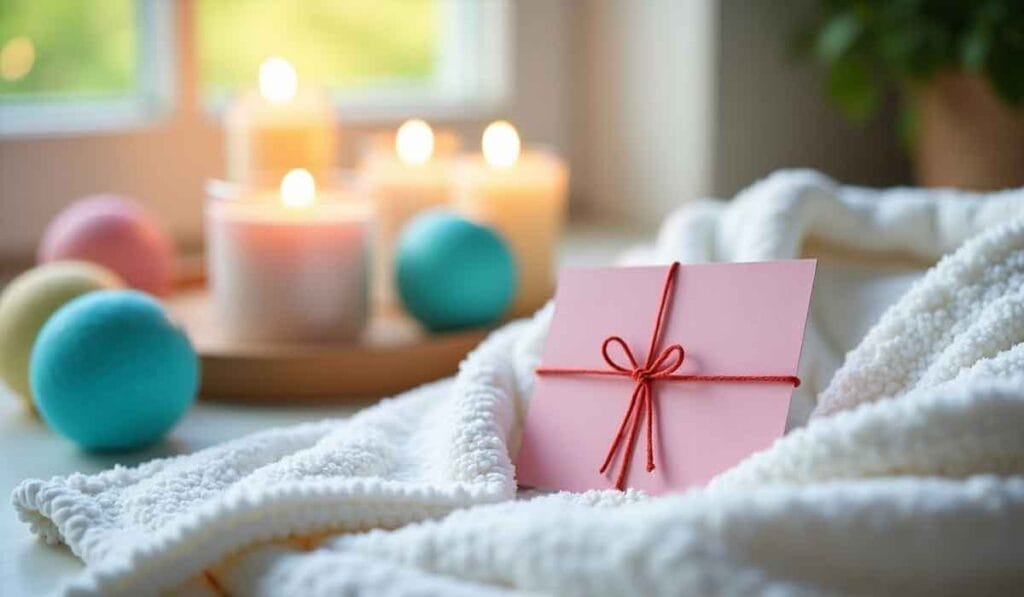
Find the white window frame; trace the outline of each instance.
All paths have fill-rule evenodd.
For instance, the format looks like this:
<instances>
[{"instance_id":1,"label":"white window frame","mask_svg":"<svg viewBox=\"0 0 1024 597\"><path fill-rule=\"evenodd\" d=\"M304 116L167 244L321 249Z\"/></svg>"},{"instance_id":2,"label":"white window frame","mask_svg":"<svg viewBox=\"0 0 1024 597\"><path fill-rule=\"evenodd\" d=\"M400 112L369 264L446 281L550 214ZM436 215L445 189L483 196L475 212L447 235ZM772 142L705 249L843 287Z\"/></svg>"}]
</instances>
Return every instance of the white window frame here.
<instances>
[{"instance_id":1,"label":"white window frame","mask_svg":"<svg viewBox=\"0 0 1024 597\"><path fill-rule=\"evenodd\" d=\"M510 44L511 10L508 2L487 0L443 0L438 17L445 23L437 76L429 83L418 85L396 83L362 91L338 92L333 99L344 121L369 124L388 123L413 115L438 121L482 118L503 111L510 96L511 59ZM209 99L199 97L197 65L184 62L197 59L195 48L181 46L195 43L190 35L175 34L184 28L177 21L184 13L174 6L175 0L138 0L138 91L132 96L88 100L23 102L0 104L0 137L77 136L144 129L169 120L197 102L204 106L208 116L219 120L228 101L227 96ZM195 18L192 0L183 0L188 18Z\"/></svg>"}]
</instances>

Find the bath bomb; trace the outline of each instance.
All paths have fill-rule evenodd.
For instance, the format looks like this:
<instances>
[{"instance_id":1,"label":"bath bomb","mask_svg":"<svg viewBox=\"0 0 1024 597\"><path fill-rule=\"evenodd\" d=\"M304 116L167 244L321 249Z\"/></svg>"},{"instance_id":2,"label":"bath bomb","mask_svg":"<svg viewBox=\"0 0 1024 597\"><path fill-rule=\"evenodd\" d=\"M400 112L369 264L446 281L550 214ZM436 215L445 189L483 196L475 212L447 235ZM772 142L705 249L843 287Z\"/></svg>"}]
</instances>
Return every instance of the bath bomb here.
<instances>
[{"instance_id":1,"label":"bath bomb","mask_svg":"<svg viewBox=\"0 0 1024 597\"><path fill-rule=\"evenodd\" d=\"M122 450L142 447L157 441L181 418L193 401L198 388L199 364L197 356L184 332L173 323L159 302L149 295L133 290L103 290L84 295L64 305L43 326L32 352L30 364L31 386L40 415L52 429L88 450Z\"/></svg>"},{"instance_id":2,"label":"bath bomb","mask_svg":"<svg viewBox=\"0 0 1024 597\"><path fill-rule=\"evenodd\" d=\"M481 326L495 322L502 316L510 304L515 292L517 275L514 259L504 241L490 228L476 224L448 211L437 210L421 213L402 230L397 245L395 268L396 285L403 304L410 313L431 331L442 331Z\"/></svg>"},{"instance_id":3,"label":"bath bomb","mask_svg":"<svg viewBox=\"0 0 1024 597\"><path fill-rule=\"evenodd\" d=\"M126 198L114 195L94 195L78 200L59 214L50 224L46 230L38 252L38 261L45 262L70 259L90 261L104 266L121 276L129 286L157 295L166 295L172 289L174 269L174 245L157 221L138 204Z\"/></svg>"},{"instance_id":4,"label":"bath bomb","mask_svg":"<svg viewBox=\"0 0 1024 597\"><path fill-rule=\"evenodd\" d=\"M91 291L121 287L123 283L119 277L103 267L90 263L69 261L44 264L22 274L9 283L0 295L0 375L9 387L21 396L31 409L32 404L29 380L29 360L32 348L40 330L49 317L59 308L71 300Z\"/></svg>"}]
</instances>

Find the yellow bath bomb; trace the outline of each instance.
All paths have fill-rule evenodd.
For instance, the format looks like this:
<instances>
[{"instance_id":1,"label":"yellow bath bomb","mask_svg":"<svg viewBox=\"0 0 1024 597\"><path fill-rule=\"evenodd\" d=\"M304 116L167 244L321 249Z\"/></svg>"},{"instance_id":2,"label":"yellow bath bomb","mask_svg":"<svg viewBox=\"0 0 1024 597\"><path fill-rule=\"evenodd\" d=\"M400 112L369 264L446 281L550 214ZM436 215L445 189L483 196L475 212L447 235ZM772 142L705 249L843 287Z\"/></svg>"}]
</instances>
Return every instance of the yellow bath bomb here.
<instances>
[{"instance_id":1,"label":"yellow bath bomb","mask_svg":"<svg viewBox=\"0 0 1024 597\"><path fill-rule=\"evenodd\" d=\"M124 283L118 276L103 267L89 263L73 261L58 261L45 264L25 272L10 282L0 295L0 376L10 388L22 396L29 408L33 408L29 380L29 361L33 345L40 330L49 317L64 304L77 297L94 290L123 287Z\"/></svg>"}]
</instances>

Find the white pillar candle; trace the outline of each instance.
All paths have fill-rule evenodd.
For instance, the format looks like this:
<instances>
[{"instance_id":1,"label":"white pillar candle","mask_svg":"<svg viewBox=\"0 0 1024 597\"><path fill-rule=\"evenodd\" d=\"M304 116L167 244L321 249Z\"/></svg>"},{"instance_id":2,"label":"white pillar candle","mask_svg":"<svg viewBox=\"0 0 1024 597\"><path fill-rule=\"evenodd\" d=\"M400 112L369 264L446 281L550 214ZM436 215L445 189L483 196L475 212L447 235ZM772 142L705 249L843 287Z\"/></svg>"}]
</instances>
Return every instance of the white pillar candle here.
<instances>
[{"instance_id":1,"label":"white pillar candle","mask_svg":"<svg viewBox=\"0 0 1024 597\"><path fill-rule=\"evenodd\" d=\"M493 227L508 243L517 263L519 276L517 293L511 309L512 316L529 314L541 306L553 295L557 246L562 234L567 202L568 169L563 159L549 152L536 150L520 151L519 135L510 123L499 121L490 125L485 131L482 141L483 154L467 156L460 161L456 173L455 202L459 211L471 219Z\"/></svg>"},{"instance_id":2,"label":"white pillar candle","mask_svg":"<svg viewBox=\"0 0 1024 597\"><path fill-rule=\"evenodd\" d=\"M231 104L226 115L225 127L228 179L234 181L249 184L276 185L287 172L298 167L308 170L319 180L326 181L335 167L337 151L337 119L332 105L324 94L308 89L300 89L295 69L286 61L280 58L270 58L260 66L258 90L249 90Z\"/></svg>"},{"instance_id":3,"label":"white pillar candle","mask_svg":"<svg viewBox=\"0 0 1024 597\"><path fill-rule=\"evenodd\" d=\"M395 136L392 146L373 150L361 164L359 178L364 191L374 204L376 221L375 228L373 279L373 297L375 302L386 308L396 304L393 278L396 242L404 226L417 214L427 209L451 203L451 166L449 157L457 145L457 139L452 135L441 134L436 139L433 130L423 120L410 120L402 125Z\"/></svg>"},{"instance_id":4,"label":"white pillar candle","mask_svg":"<svg viewBox=\"0 0 1024 597\"><path fill-rule=\"evenodd\" d=\"M313 177L305 170L294 170L283 178L280 191L255 191L235 186L211 186L206 206L207 269L219 324L231 339L245 341L288 342L353 340L359 336L367 321L367 249L371 209L367 204L339 191L317 192Z\"/></svg>"}]
</instances>

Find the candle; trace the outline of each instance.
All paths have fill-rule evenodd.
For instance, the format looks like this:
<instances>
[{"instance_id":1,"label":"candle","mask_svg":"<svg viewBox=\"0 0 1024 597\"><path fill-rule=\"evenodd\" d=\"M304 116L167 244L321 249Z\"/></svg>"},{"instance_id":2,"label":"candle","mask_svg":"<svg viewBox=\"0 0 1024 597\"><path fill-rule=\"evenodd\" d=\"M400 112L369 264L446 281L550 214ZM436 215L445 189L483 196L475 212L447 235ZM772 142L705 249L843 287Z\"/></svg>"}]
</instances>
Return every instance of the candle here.
<instances>
[{"instance_id":1,"label":"candle","mask_svg":"<svg viewBox=\"0 0 1024 597\"><path fill-rule=\"evenodd\" d=\"M218 322L231 339L246 341L319 341L350 340L359 336L367 321L367 281L366 248L369 232L370 206L339 191L318 192L313 176L306 170L296 169L283 176L278 193L273 190L256 191L237 185L211 183L206 208L207 265Z\"/></svg>"},{"instance_id":2,"label":"candle","mask_svg":"<svg viewBox=\"0 0 1024 597\"><path fill-rule=\"evenodd\" d=\"M550 152L535 150L521 151L519 136L514 127L506 121L498 121L488 126L482 137L482 155L467 156L460 161L456 177L455 201L458 210L471 219L495 228L508 243L517 263L519 275L517 295L510 310L513 315L526 315L537 309L553 295L557 244L560 238L565 216L568 170L564 161Z\"/></svg>"},{"instance_id":3,"label":"candle","mask_svg":"<svg viewBox=\"0 0 1024 597\"><path fill-rule=\"evenodd\" d=\"M268 59L260 65L258 90L251 90L245 93L230 107L226 117L227 162L229 180L251 184L275 184L292 168L305 168L320 180L328 180L334 167L337 150L336 117L328 99L323 94L299 88L296 70L285 60L277 57Z\"/></svg>"},{"instance_id":4,"label":"candle","mask_svg":"<svg viewBox=\"0 0 1024 597\"><path fill-rule=\"evenodd\" d=\"M422 120L410 120L403 124L394 137L392 147L371 152L361 165L360 179L366 194L373 202L376 216L373 279L374 301L386 308L396 303L393 280L395 245L399 234L410 219L423 210L450 203L450 165L448 157L455 149L458 140L451 134L435 135L430 126Z\"/></svg>"}]
</instances>

